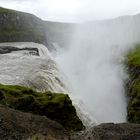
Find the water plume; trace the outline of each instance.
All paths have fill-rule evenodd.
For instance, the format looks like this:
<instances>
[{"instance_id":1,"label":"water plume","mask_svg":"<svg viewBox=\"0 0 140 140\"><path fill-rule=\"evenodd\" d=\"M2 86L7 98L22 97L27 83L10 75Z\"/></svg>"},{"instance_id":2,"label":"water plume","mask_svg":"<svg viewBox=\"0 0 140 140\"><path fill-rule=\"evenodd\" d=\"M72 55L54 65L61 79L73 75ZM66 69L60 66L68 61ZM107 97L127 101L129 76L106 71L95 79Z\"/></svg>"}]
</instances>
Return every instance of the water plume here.
<instances>
[{"instance_id":1,"label":"water plume","mask_svg":"<svg viewBox=\"0 0 140 140\"><path fill-rule=\"evenodd\" d=\"M63 69L64 73L66 74L70 81L72 85L73 89L73 96L78 96L79 99L81 99L88 109L92 116L92 117L96 119L98 123L109 122L113 122L117 123L126 121L127 111L126 112L127 104L125 95L125 91L124 84L128 77L125 70L123 62L125 58L124 57L126 52L132 47L134 43L139 41L140 37L139 26L136 25L139 23L139 15L134 16L129 16L119 18L112 20L99 21L89 22L79 25L75 34L75 38L71 46L63 54L58 52L56 60Z\"/></svg>"}]
</instances>

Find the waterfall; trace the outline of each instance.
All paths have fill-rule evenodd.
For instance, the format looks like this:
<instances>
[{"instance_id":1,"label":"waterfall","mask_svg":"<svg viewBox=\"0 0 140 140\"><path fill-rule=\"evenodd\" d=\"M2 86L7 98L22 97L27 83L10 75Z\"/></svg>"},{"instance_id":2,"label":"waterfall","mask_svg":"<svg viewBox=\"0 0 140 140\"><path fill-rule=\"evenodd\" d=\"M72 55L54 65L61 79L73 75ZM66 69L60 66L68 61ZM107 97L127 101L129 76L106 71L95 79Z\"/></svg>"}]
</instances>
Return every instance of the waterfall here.
<instances>
[{"instance_id":1,"label":"waterfall","mask_svg":"<svg viewBox=\"0 0 140 140\"><path fill-rule=\"evenodd\" d=\"M58 66L57 65L51 56L47 48L41 44L31 43L23 42L25 43L20 42L22 43L0 43L0 54L0 83L4 84L13 85L21 85L25 86L30 87L38 91L42 91L42 92L47 90L55 92L66 92L67 94L67 90L63 80L64 80L64 76L63 75L59 70ZM6 45L14 49L10 52L5 53L7 48ZM35 53L35 49L31 51L31 48L37 48L36 52ZM15 51L15 49L14 48L18 48L20 50Z\"/></svg>"},{"instance_id":2,"label":"waterfall","mask_svg":"<svg viewBox=\"0 0 140 140\"><path fill-rule=\"evenodd\" d=\"M123 64L125 53L135 45L132 44L140 42L140 14L133 16L126 16L110 20L96 21L92 21L77 25L77 29L74 36L69 44L62 45L66 47L59 46L60 39L64 40L65 33L60 28L60 32L56 31L55 26L49 29L53 34L58 33L55 42L51 42L53 46L56 46L57 53L54 53L55 61L51 56L46 48L42 45L31 43L6 43L0 44L0 46L14 46L20 48L29 48L27 47L37 48L39 52L39 56L35 55L37 52L25 49L18 51L13 51L10 53L0 54L0 83L7 84L12 84L23 85L41 91L49 90L51 91L68 93L76 107L79 115L85 124L108 122L125 122L127 114L126 111L127 105L125 95L124 83L128 77ZM72 11L73 3L70 8L65 8L66 5L70 6L70 3L65 5L63 1L57 1L61 9L54 8L58 4L51 2L49 3L44 0L39 0L35 4L33 0L28 3L22 2L22 3L15 1L14 3L9 1L9 2L2 1L1 5L11 8L12 7L15 9L33 13L45 19L52 19L60 21L68 17L67 13L61 11L62 8ZM104 4L99 5L100 11L98 15L92 6L96 7L96 3L92 2L86 5L86 2L81 9L80 16L75 13L78 17L79 21L92 20L95 15L99 16L102 12L104 7L100 6ZM114 7L114 1L112 9L125 5L117 3ZM59 13L64 13L64 17L58 20ZM126 12L120 10L119 15L125 15ZM134 13L126 6L130 14ZM116 14L108 13L112 15L111 17L116 17ZM34 3L34 8L30 8L33 3ZM63 37L58 34L63 33ZM108 18L103 16L101 19ZM136 7L139 6L135 2ZM48 13L52 11L50 15ZM52 15L56 13L54 17ZM80 2L77 6L79 6ZM73 12L79 11L77 10Z\"/></svg>"},{"instance_id":3,"label":"waterfall","mask_svg":"<svg viewBox=\"0 0 140 140\"><path fill-rule=\"evenodd\" d=\"M84 110L84 105L79 99L75 98L74 94L71 93L69 83L67 79L49 52L46 46L40 44L28 42L20 42L16 43L0 43L0 82L1 84L12 85L20 85L28 87L33 89L37 91L45 92L46 91L50 91L60 93L58 92L64 93L69 95L73 101L73 103L77 110L78 115L85 125L86 126L88 126L94 123L95 123L95 121L93 122L91 117L89 115L85 108Z\"/></svg>"}]
</instances>

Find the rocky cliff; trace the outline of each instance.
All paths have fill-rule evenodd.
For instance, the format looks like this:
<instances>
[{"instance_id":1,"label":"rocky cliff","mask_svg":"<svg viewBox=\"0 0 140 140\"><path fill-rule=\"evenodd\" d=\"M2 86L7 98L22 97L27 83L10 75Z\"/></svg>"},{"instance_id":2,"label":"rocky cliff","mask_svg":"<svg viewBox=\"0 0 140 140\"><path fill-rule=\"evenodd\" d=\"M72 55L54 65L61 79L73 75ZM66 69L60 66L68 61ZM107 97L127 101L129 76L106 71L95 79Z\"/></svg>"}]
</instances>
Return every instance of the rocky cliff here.
<instances>
[{"instance_id":1,"label":"rocky cliff","mask_svg":"<svg viewBox=\"0 0 140 140\"><path fill-rule=\"evenodd\" d=\"M71 136L71 140L139 140L140 138L140 124L133 124L125 123L115 124L111 123L107 123L105 124L101 124L99 125L86 130L86 131L81 132L81 133L74 134Z\"/></svg>"},{"instance_id":2,"label":"rocky cliff","mask_svg":"<svg viewBox=\"0 0 140 140\"><path fill-rule=\"evenodd\" d=\"M139 140L140 138L140 124L127 124L129 123L116 124L110 123L106 124L102 124L91 128L85 131L80 132L71 134L67 131L59 124L43 116L34 115L30 113L26 113L12 109L6 107L0 106L0 140Z\"/></svg>"},{"instance_id":3,"label":"rocky cliff","mask_svg":"<svg viewBox=\"0 0 140 140\"><path fill-rule=\"evenodd\" d=\"M130 51L127 56L127 64L129 79L126 89L127 93L128 101L128 109L127 107L128 113L128 121L132 123L140 123L140 44L135 45L135 48Z\"/></svg>"},{"instance_id":4,"label":"rocky cliff","mask_svg":"<svg viewBox=\"0 0 140 140\"><path fill-rule=\"evenodd\" d=\"M68 140L68 134L66 130L59 124L55 122L50 120L47 118L43 116L34 115L30 113L25 113L17 110L11 109L7 107L0 106L0 140Z\"/></svg>"},{"instance_id":5,"label":"rocky cliff","mask_svg":"<svg viewBox=\"0 0 140 140\"><path fill-rule=\"evenodd\" d=\"M66 129L72 131L78 131L83 129L84 127L81 121L78 117L76 113L76 111L68 95L49 92L50 91L42 93L40 92L36 92L33 90L32 89L19 86L4 85L0 85L0 104L6 107L14 108L14 109L23 111L24 112L29 112L35 114L42 115L40 116L45 116L59 123ZM11 119L10 116L9 119Z\"/></svg>"}]
</instances>

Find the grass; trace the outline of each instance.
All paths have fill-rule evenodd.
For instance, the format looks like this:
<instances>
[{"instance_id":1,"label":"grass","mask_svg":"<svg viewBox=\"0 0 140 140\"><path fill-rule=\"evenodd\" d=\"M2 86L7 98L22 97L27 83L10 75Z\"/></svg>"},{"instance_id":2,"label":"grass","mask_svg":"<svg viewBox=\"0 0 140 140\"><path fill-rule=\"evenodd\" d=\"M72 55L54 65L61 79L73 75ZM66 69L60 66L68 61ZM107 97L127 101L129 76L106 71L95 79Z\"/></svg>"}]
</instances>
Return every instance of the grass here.
<instances>
[{"instance_id":1,"label":"grass","mask_svg":"<svg viewBox=\"0 0 140 140\"><path fill-rule=\"evenodd\" d=\"M6 8L0 7L0 13L18 13L14 10L11 10Z\"/></svg>"},{"instance_id":2,"label":"grass","mask_svg":"<svg viewBox=\"0 0 140 140\"><path fill-rule=\"evenodd\" d=\"M128 53L127 58L127 59L129 66L136 67L140 67L140 44L136 44L134 49L133 49Z\"/></svg>"}]
</instances>

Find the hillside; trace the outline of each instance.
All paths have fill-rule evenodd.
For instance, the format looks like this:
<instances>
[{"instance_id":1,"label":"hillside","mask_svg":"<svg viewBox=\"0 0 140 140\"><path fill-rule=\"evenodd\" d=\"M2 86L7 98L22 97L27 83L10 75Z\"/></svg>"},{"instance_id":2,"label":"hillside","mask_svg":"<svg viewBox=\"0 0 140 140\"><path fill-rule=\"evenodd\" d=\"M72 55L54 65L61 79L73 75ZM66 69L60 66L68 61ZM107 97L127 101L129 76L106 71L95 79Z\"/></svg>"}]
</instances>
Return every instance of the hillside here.
<instances>
[{"instance_id":1,"label":"hillside","mask_svg":"<svg viewBox=\"0 0 140 140\"><path fill-rule=\"evenodd\" d=\"M47 21L43 21L43 20L31 14L17 11L0 7L0 42L31 42L40 43L45 45L51 50L58 46L57 45L64 48L65 46L66 48L73 38L73 34L76 26L76 24L72 23L63 23Z\"/></svg>"},{"instance_id":2,"label":"hillside","mask_svg":"<svg viewBox=\"0 0 140 140\"><path fill-rule=\"evenodd\" d=\"M32 42L41 43L47 46L47 39L46 32L47 32L43 21L37 17L31 14L21 12L8 9L7 9L0 7L0 42Z\"/></svg>"}]
</instances>

